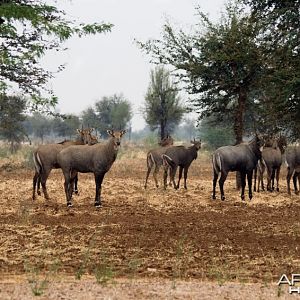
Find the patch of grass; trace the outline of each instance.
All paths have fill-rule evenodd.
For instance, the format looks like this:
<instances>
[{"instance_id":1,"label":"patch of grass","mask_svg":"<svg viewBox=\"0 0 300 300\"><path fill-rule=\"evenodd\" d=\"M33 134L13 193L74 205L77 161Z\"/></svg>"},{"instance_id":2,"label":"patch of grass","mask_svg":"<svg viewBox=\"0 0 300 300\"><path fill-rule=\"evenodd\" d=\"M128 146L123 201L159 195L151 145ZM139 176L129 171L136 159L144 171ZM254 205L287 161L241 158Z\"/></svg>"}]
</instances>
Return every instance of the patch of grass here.
<instances>
[{"instance_id":1,"label":"patch of grass","mask_svg":"<svg viewBox=\"0 0 300 300\"><path fill-rule=\"evenodd\" d=\"M137 258L133 257L135 258L130 259L128 263L128 274L131 279L135 277L138 272L139 269L142 264L142 259L138 258Z\"/></svg>"},{"instance_id":2,"label":"patch of grass","mask_svg":"<svg viewBox=\"0 0 300 300\"><path fill-rule=\"evenodd\" d=\"M58 271L60 266L60 262L57 260L55 260L54 263L48 266L48 271L44 272L42 272L43 269L41 264L34 265L30 263L26 262L24 265L24 268L27 275L29 285L34 296L39 296L43 295L44 291L47 289L51 279L52 278L56 275Z\"/></svg>"},{"instance_id":3,"label":"patch of grass","mask_svg":"<svg viewBox=\"0 0 300 300\"><path fill-rule=\"evenodd\" d=\"M90 258L90 248L86 249L83 255L83 258L81 263L79 267L76 271L75 274L75 278L76 280L80 280L82 276L86 271L87 266Z\"/></svg>"},{"instance_id":4,"label":"patch of grass","mask_svg":"<svg viewBox=\"0 0 300 300\"><path fill-rule=\"evenodd\" d=\"M187 271L189 267L189 264L192 259L192 254L190 250L191 246L188 241L187 241L185 236L184 236L179 239L179 240L175 241L174 248L175 255L175 259L172 266L172 288L175 289L176 287L176 279L184 278L187 274Z\"/></svg>"},{"instance_id":5,"label":"patch of grass","mask_svg":"<svg viewBox=\"0 0 300 300\"><path fill-rule=\"evenodd\" d=\"M231 278L228 265L226 263L222 263L222 265L219 264L222 262L216 262L216 260L214 259L208 270L208 275L212 280L216 280L220 286L225 285L223 284L231 279Z\"/></svg>"},{"instance_id":6,"label":"patch of grass","mask_svg":"<svg viewBox=\"0 0 300 300\"><path fill-rule=\"evenodd\" d=\"M90 259L91 253L91 249L93 248L94 244L94 239L95 231L91 236L89 240L88 246L86 250L84 251L83 256L82 262L80 264L78 269L76 270L75 275L75 279L80 280L82 276L86 272L88 264Z\"/></svg>"},{"instance_id":7,"label":"patch of grass","mask_svg":"<svg viewBox=\"0 0 300 300\"><path fill-rule=\"evenodd\" d=\"M96 280L97 283L102 285L106 285L110 282L112 281L115 276L115 274L113 266L109 261L107 257L106 253L102 253L100 259L99 263L96 266L94 270L94 273Z\"/></svg>"}]
</instances>

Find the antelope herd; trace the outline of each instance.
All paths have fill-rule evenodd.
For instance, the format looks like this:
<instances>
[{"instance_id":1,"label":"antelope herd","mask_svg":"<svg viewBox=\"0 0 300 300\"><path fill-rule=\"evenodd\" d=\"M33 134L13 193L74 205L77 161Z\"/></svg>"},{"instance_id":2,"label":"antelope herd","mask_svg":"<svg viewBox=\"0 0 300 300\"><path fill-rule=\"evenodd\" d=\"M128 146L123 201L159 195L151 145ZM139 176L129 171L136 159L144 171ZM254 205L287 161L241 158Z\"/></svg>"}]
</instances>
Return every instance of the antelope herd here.
<instances>
[{"instance_id":1,"label":"antelope herd","mask_svg":"<svg viewBox=\"0 0 300 300\"><path fill-rule=\"evenodd\" d=\"M101 186L105 175L110 169L116 158L121 143L121 139L127 130L116 131L110 130L106 131L110 137L106 143L99 143L97 138L91 134L92 128L77 130L78 134L77 140L39 146L33 153L35 172L33 179L33 201L36 197L36 192L41 196L40 187L41 183L45 199L49 199L46 182L50 173L53 168L61 168L64 176L64 188L68 207L72 206L72 194L77 192L78 173L93 173L96 187L95 194L95 207L101 207ZM263 175L267 170L267 191L275 191L275 176L276 178L276 191L279 191L279 177L281 167L284 161L287 166L287 193L291 195L290 181L293 176L294 193L299 194L298 183L300 187L300 146L291 146L287 148L287 140L281 136L274 138L261 138L256 135L251 141L233 146L224 146L217 149L212 155L213 185L212 199L216 199L216 185L219 177L219 184L221 200L225 200L224 183L229 172L235 171L241 174L241 199L245 200L245 188L247 179L250 201L252 197L252 178L254 173L254 191L264 190ZM164 170L163 181L165 191L167 187L167 178L169 173L170 181L169 185L173 184L174 189L179 189L182 172L184 176L184 188L187 189L187 180L188 170L192 162L197 158L197 154L201 147L201 141L192 140L190 146L175 146L173 138L169 135L159 143L159 147L149 151L146 156L147 168L144 187L146 190L149 177L152 170L156 187L158 187L157 173L162 165ZM175 181L175 176L179 166L179 173L177 185Z\"/></svg>"}]
</instances>

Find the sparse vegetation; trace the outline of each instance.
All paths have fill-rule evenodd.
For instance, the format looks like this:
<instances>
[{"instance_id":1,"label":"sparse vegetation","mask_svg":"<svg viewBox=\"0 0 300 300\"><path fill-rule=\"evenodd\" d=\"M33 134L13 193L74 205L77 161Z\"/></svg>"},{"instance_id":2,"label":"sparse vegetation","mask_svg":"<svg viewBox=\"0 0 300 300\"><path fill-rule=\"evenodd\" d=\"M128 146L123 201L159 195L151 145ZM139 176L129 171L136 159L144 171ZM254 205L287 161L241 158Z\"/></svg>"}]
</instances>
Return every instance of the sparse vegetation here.
<instances>
[{"instance_id":1,"label":"sparse vegetation","mask_svg":"<svg viewBox=\"0 0 300 300\"><path fill-rule=\"evenodd\" d=\"M26 274L27 274L28 282L30 285L31 290L34 296L39 296L43 295L44 291L47 289L50 282L56 275L58 271L60 266L60 262L56 259L52 264L48 266L48 270L44 270L42 266L42 262L41 262L37 264L33 264L29 262L25 262L24 267Z\"/></svg>"}]
</instances>

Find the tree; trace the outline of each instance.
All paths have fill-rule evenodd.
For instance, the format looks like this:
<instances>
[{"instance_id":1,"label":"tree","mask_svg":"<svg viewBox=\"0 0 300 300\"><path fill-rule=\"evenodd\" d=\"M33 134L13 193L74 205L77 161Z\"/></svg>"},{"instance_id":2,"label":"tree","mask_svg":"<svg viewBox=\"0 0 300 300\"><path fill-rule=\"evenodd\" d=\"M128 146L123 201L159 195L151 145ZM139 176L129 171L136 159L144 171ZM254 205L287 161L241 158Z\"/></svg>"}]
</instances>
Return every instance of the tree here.
<instances>
[{"instance_id":1,"label":"tree","mask_svg":"<svg viewBox=\"0 0 300 300\"><path fill-rule=\"evenodd\" d=\"M235 140L234 135L234 133L232 129L229 125L224 122L217 124L216 119L215 121L212 117L204 119L200 122L199 127L199 134L202 140L204 140L208 145L210 149L214 150L222 146L234 144Z\"/></svg>"},{"instance_id":2,"label":"tree","mask_svg":"<svg viewBox=\"0 0 300 300\"><path fill-rule=\"evenodd\" d=\"M299 138L300 130L300 50L299 46L300 34L300 0L289 1L271 0L242 0L241 2L249 6L251 10L251 20L253 23L260 24L260 38L261 54L268 67L265 71L260 90L260 100L265 107L264 112L268 112L261 116L263 120L268 119L274 131L284 131L294 140Z\"/></svg>"},{"instance_id":3,"label":"tree","mask_svg":"<svg viewBox=\"0 0 300 300\"><path fill-rule=\"evenodd\" d=\"M52 129L54 133L55 133L59 136L71 139L76 133L76 129L80 129L80 121L78 116L72 115L68 115L65 119L61 120L63 119L57 117L55 118L51 121L52 125Z\"/></svg>"},{"instance_id":4,"label":"tree","mask_svg":"<svg viewBox=\"0 0 300 300\"><path fill-rule=\"evenodd\" d=\"M51 132L51 122L50 118L43 115L39 113L35 112L32 117L27 118L30 120L34 136L41 139L42 144L44 141L45 136L50 134Z\"/></svg>"},{"instance_id":5,"label":"tree","mask_svg":"<svg viewBox=\"0 0 300 300\"><path fill-rule=\"evenodd\" d=\"M82 113L82 117L84 126L94 127L98 131L100 132L102 137L107 137L107 129L116 129L120 130L126 128L130 121L132 117L132 110L130 102L121 94L119 95L115 94L111 96L104 96L101 100L96 102L94 106L88 109Z\"/></svg>"},{"instance_id":6,"label":"tree","mask_svg":"<svg viewBox=\"0 0 300 300\"><path fill-rule=\"evenodd\" d=\"M25 120L26 116L25 117L26 100L19 96L7 96L3 94L0 94L0 136L5 139L10 143L10 149L12 153L16 151L17 147L24 139L27 135L24 129L22 122Z\"/></svg>"},{"instance_id":7,"label":"tree","mask_svg":"<svg viewBox=\"0 0 300 300\"><path fill-rule=\"evenodd\" d=\"M241 143L244 132L244 119L247 108L253 104L250 94L259 82L262 71L263 61L261 61L260 50L256 42L258 26L251 22L248 15L236 6L227 5L226 11L219 23L214 24L198 9L200 28L194 33L188 34L181 30L177 32L168 22L164 25L162 38L157 40L150 40L145 43L139 42L139 46L145 51L152 56L151 62L162 63L173 66L177 73L180 80L186 83L186 87L189 93L194 95L192 102L194 109L199 115L199 120L212 116L222 121L224 116L229 117L235 134L236 143Z\"/></svg>"},{"instance_id":8,"label":"tree","mask_svg":"<svg viewBox=\"0 0 300 300\"><path fill-rule=\"evenodd\" d=\"M0 37L1 41L0 48L0 92L4 92L9 90L11 83L13 89L19 88L21 92L29 96L31 101L31 108L35 110L42 107L48 110L58 102L52 90L46 87L46 83L54 74L44 69L40 62L41 59L48 50L56 51L63 50L62 43L75 35L80 37L85 35L111 31L112 25L103 23L85 24L81 23L77 25L75 21L67 19L66 14L64 11L44 0L1 0L0 11L1 24L0 27ZM58 70L63 69L63 66L58 66ZM42 96L47 92L47 97Z\"/></svg>"},{"instance_id":9,"label":"tree","mask_svg":"<svg viewBox=\"0 0 300 300\"><path fill-rule=\"evenodd\" d=\"M162 67L157 67L151 71L150 78L150 82L145 98L144 109L143 107L145 121L149 125L152 131L159 128L161 140L165 138L168 134L172 133L176 125L178 125L182 118L186 110L180 102L177 89L170 79L170 73Z\"/></svg>"}]
</instances>

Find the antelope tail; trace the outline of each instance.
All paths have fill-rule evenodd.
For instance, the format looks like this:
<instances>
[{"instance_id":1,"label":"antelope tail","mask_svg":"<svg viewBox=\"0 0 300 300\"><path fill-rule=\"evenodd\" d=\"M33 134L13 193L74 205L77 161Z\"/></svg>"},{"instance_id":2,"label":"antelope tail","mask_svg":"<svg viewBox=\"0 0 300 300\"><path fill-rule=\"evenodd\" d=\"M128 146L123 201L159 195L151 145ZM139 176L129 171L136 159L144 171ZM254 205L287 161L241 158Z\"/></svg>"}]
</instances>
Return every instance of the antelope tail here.
<instances>
[{"instance_id":1,"label":"antelope tail","mask_svg":"<svg viewBox=\"0 0 300 300\"><path fill-rule=\"evenodd\" d=\"M147 165L148 169L151 169L153 165L154 163L155 165L155 161L153 157L153 155L150 151L150 153L148 153L147 158Z\"/></svg>"},{"instance_id":2,"label":"antelope tail","mask_svg":"<svg viewBox=\"0 0 300 300\"><path fill-rule=\"evenodd\" d=\"M162 157L163 161L163 165L166 166L167 166L167 165L171 167L171 168L174 167L175 164L171 157L165 154L163 154Z\"/></svg>"},{"instance_id":3,"label":"antelope tail","mask_svg":"<svg viewBox=\"0 0 300 300\"><path fill-rule=\"evenodd\" d=\"M214 153L212 157L212 161L213 167L215 173L219 173L222 169L222 167L221 158L219 153Z\"/></svg>"},{"instance_id":4,"label":"antelope tail","mask_svg":"<svg viewBox=\"0 0 300 300\"><path fill-rule=\"evenodd\" d=\"M34 152L33 155L33 160L36 171L39 174L41 174L42 170L42 163L39 156L37 152Z\"/></svg>"}]
</instances>

